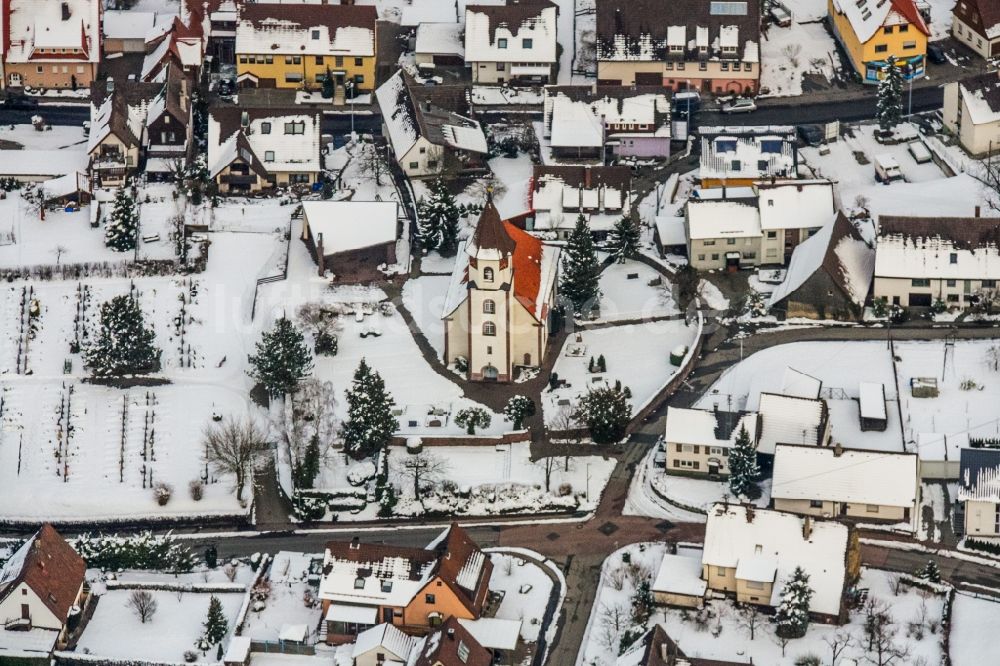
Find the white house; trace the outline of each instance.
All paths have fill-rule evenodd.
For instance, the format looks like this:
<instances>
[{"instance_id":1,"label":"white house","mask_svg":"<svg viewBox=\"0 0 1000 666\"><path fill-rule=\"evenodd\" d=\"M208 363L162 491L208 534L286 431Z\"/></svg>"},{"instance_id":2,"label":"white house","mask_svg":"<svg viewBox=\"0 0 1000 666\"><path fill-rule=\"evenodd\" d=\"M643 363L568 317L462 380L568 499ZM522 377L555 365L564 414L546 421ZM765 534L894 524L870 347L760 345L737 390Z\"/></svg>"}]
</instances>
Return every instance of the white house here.
<instances>
[{"instance_id":1,"label":"white house","mask_svg":"<svg viewBox=\"0 0 1000 666\"><path fill-rule=\"evenodd\" d=\"M732 192L725 193L733 198L715 199L690 198L685 208L685 227L687 239L687 249L690 266L698 270L726 270L732 271L760 264L761 231L760 217L752 191L747 188L738 188Z\"/></svg>"},{"instance_id":2,"label":"white house","mask_svg":"<svg viewBox=\"0 0 1000 666\"><path fill-rule=\"evenodd\" d=\"M798 157L795 128L791 126L740 126L736 127L706 126L698 129L701 140L701 152L699 174L702 187L739 186L752 186L754 182L772 178L798 178Z\"/></svg>"},{"instance_id":3,"label":"white house","mask_svg":"<svg viewBox=\"0 0 1000 666\"><path fill-rule=\"evenodd\" d=\"M464 42L462 38L462 26L458 23L450 22L448 23L422 23L417 26L415 41L415 62L418 66L425 65L463 65L465 55Z\"/></svg>"},{"instance_id":4,"label":"white house","mask_svg":"<svg viewBox=\"0 0 1000 666\"><path fill-rule=\"evenodd\" d=\"M835 518L844 517L866 521L904 523L913 531L919 519L919 457L914 453L845 449L839 445L822 447L787 444L777 444L775 451L771 497L775 509L794 513Z\"/></svg>"},{"instance_id":5,"label":"white house","mask_svg":"<svg viewBox=\"0 0 1000 666\"><path fill-rule=\"evenodd\" d=\"M974 156L982 156L1000 149L1000 77L994 72L971 77L958 81L945 84L942 111L942 119L946 128L956 136L964 149Z\"/></svg>"},{"instance_id":6,"label":"white house","mask_svg":"<svg viewBox=\"0 0 1000 666\"><path fill-rule=\"evenodd\" d=\"M995 539L1000 537L1000 449L992 448L962 448L960 458L959 487L957 500L962 503L964 522L964 532L967 537L981 539Z\"/></svg>"},{"instance_id":7,"label":"white house","mask_svg":"<svg viewBox=\"0 0 1000 666\"><path fill-rule=\"evenodd\" d=\"M476 83L492 84L509 82L530 83L549 83L554 77L557 64L557 5L549 0L508 0L506 5L467 5L465 16L465 62L472 70L472 80Z\"/></svg>"},{"instance_id":8,"label":"white house","mask_svg":"<svg viewBox=\"0 0 1000 666\"><path fill-rule=\"evenodd\" d=\"M396 663L406 664L419 641L416 637L407 635L390 623L382 623L358 634L351 654L354 666L381 666Z\"/></svg>"},{"instance_id":9,"label":"white house","mask_svg":"<svg viewBox=\"0 0 1000 666\"><path fill-rule=\"evenodd\" d=\"M705 476L719 475L728 476L729 472L728 462L731 449L734 447L742 429L746 430L751 443L756 445L759 437L759 419L757 413L668 407L664 435L666 467L666 473Z\"/></svg>"}]
</instances>

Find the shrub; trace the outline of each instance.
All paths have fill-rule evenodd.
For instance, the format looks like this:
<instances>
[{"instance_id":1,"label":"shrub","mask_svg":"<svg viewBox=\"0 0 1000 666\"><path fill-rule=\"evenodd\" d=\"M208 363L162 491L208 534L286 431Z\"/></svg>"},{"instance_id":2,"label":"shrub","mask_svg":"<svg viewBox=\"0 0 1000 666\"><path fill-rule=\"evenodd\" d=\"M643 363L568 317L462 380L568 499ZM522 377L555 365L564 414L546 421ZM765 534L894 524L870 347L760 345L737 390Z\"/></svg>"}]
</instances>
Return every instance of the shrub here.
<instances>
[{"instance_id":1,"label":"shrub","mask_svg":"<svg viewBox=\"0 0 1000 666\"><path fill-rule=\"evenodd\" d=\"M153 494L159 506L166 506L172 497L173 490L172 486L163 482L159 482L153 486Z\"/></svg>"},{"instance_id":2,"label":"shrub","mask_svg":"<svg viewBox=\"0 0 1000 666\"><path fill-rule=\"evenodd\" d=\"M995 555L1000 555L1000 543L994 543L971 539L966 539L965 546L968 548L984 552Z\"/></svg>"},{"instance_id":3,"label":"shrub","mask_svg":"<svg viewBox=\"0 0 1000 666\"><path fill-rule=\"evenodd\" d=\"M168 572L184 572L191 571L195 564L195 557L188 547L180 545L171 535L156 536L147 531L137 535L125 537L84 534L72 543L73 547L87 563L88 567L109 570L129 569L146 570L160 570Z\"/></svg>"},{"instance_id":4,"label":"shrub","mask_svg":"<svg viewBox=\"0 0 1000 666\"><path fill-rule=\"evenodd\" d=\"M321 331L315 336L314 351L316 355L335 356L338 351L338 337L326 331Z\"/></svg>"},{"instance_id":5,"label":"shrub","mask_svg":"<svg viewBox=\"0 0 1000 666\"><path fill-rule=\"evenodd\" d=\"M190 663L196 662L198 658L198 653L194 650L186 650L184 653L184 658L185 662Z\"/></svg>"},{"instance_id":6,"label":"shrub","mask_svg":"<svg viewBox=\"0 0 1000 666\"><path fill-rule=\"evenodd\" d=\"M558 488L558 492L559 496L567 496L571 494L573 489L571 483L561 483Z\"/></svg>"},{"instance_id":7,"label":"shrub","mask_svg":"<svg viewBox=\"0 0 1000 666\"><path fill-rule=\"evenodd\" d=\"M311 497L296 492L293 498L293 515L298 519L302 521L312 521L321 519L325 515L328 501L325 497Z\"/></svg>"},{"instance_id":8,"label":"shrub","mask_svg":"<svg viewBox=\"0 0 1000 666\"><path fill-rule=\"evenodd\" d=\"M199 501L203 498L204 488L203 482L199 479L194 479L189 484L189 491L191 498L195 501Z\"/></svg>"}]
</instances>

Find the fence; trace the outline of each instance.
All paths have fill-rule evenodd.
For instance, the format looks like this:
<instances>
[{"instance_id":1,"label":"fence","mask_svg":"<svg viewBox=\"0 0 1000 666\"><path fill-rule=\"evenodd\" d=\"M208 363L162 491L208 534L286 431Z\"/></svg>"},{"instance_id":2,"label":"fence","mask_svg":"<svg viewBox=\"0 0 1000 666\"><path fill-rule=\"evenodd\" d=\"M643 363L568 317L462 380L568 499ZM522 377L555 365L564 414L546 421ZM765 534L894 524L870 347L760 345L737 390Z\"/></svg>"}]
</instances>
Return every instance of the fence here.
<instances>
[{"instance_id":1,"label":"fence","mask_svg":"<svg viewBox=\"0 0 1000 666\"><path fill-rule=\"evenodd\" d=\"M419 438L422 445L427 446L494 446L492 445L526 442L531 440L530 430L519 430L497 435L484 435L480 436L466 435L447 436L401 435L393 436L391 444L400 446L406 445L407 441L413 437Z\"/></svg>"}]
</instances>

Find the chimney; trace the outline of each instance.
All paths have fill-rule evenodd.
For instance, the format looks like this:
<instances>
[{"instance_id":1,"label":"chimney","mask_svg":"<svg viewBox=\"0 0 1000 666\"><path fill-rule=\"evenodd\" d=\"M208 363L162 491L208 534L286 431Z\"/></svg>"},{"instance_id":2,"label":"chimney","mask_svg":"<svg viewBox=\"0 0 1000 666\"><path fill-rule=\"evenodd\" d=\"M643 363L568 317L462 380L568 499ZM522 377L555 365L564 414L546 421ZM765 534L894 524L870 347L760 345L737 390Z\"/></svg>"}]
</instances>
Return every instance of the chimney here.
<instances>
[{"instance_id":1,"label":"chimney","mask_svg":"<svg viewBox=\"0 0 1000 666\"><path fill-rule=\"evenodd\" d=\"M359 537L355 536L356 537L353 537L351 541L350 548L352 550L359 550L360 548L360 544Z\"/></svg>"},{"instance_id":2,"label":"chimney","mask_svg":"<svg viewBox=\"0 0 1000 666\"><path fill-rule=\"evenodd\" d=\"M974 217L978 219L981 215L981 209L980 205L976 205L974 211Z\"/></svg>"},{"instance_id":3,"label":"chimney","mask_svg":"<svg viewBox=\"0 0 1000 666\"><path fill-rule=\"evenodd\" d=\"M833 448L833 453L834 457L839 457L844 453L844 449L841 443L837 441Z\"/></svg>"},{"instance_id":4,"label":"chimney","mask_svg":"<svg viewBox=\"0 0 1000 666\"><path fill-rule=\"evenodd\" d=\"M585 189L591 189L592 176L591 167L587 166L588 167L584 167L585 183Z\"/></svg>"},{"instance_id":5,"label":"chimney","mask_svg":"<svg viewBox=\"0 0 1000 666\"><path fill-rule=\"evenodd\" d=\"M454 628L450 627L449 627L447 631L448 638L451 640L455 640L455 632Z\"/></svg>"},{"instance_id":6,"label":"chimney","mask_svg":"<svg viewBox=\"0 0 1000 666\"><path fill-rule=\"evenodd\" d=\"M323 277L325 272L325 257L323 241L323 234L319 233L316 237L316 259L318 267L318 273L319 277ZM359 538L355 537L352 541L352 547L354 547Z\"/></svg>"},{"instance_id":7,"label":"chimney","mask_svg":"<svg viewBox=\"0 0 1000 666\"><path fill-rule=\"evenodd\" d=\"M70 7L68 2L65 1L61 3L61 21L67 21L70 19L71 15Z\"/></svg>"},{"instance_id":8,"label":"chimney","mask_svg":"<svg viewBox=\"0 0 1000 666\"><path fill-rule=\"evenodd\" d=\"M812 528L812 518L809 516L805 516L803 522L802 529L803 539L807 541L811 538Z\"/></svg>"}]
</instances>

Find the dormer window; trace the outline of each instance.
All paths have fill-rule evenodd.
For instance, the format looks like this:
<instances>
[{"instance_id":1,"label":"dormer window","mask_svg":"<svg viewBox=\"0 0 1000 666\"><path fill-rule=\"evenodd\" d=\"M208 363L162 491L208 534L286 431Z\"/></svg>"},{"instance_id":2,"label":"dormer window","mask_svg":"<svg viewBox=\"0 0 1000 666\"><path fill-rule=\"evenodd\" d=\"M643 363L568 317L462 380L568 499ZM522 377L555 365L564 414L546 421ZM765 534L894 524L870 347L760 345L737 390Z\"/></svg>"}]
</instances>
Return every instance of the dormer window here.
<instances>
[{"instance_id":1,"label":"dormer window","mask_svg":"<svg viewBox=\"0 0 1000 666\"><path fill-rule=\"evenodd\" d=\"M381 580L381 591L384 593L390 593L392 590L393 584L391 580Z\"/></svg>"},{"instance_id":2,"label":"dormer window","mask_svg":"<svg viewBox=\"0 0 1000 666\"><path fill-rule=\"evenodd\" d=\"M482 277L484 282L494 282L494 271L491 267L487 267L483 269Z\"/></svg>"},{"instance_id":3,"label":"dormer window","mask_svg":"<svg viewBox=\"0 0 1000 666\"><path fill-rule=\"evenodd\" d=\"M365 585L365 579L362 577L357 577L354 582L354 589L364 589Z\"/></svg>"},{"instance_id":4,"label":"dormer window","mask_svg":"<svg viewBox=\"0 0 1000 666\"><path fill-rule=\"evenodd\" d=\"M312 29L314 30L311 30L311 39L316 40L320 39L320 30L316 29Z\"/></svg>"},{"instance_id":5,"label":"dormer window","mask_svg":"<svg viewBox=\"0 0 1000 666\"><path fill-rule=\"evenodd\" d=\"M529 38L526 38L522 40L522 48L525 49L531 49L533 46L533 39Z\"/></svg>"}]
</instances>

